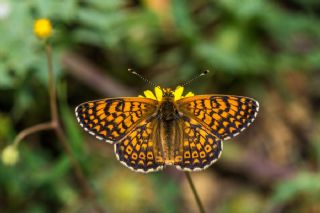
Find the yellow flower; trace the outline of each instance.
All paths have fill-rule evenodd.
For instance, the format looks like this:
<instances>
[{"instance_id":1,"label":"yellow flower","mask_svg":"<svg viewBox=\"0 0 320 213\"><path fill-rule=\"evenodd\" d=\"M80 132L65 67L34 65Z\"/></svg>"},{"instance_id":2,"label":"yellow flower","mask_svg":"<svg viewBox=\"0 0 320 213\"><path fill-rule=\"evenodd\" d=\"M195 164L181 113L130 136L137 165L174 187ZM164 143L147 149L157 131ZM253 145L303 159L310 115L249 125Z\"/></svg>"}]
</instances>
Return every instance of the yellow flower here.
<instances>
[{"instance_id":1,"label":"yellow flower","mask_svg":"<svg viewBox=\"0 0 320 213\"><path fill-rule=\"evenodd\" d=\"M3 163L6 165L11 166L15 164L16 164L19 159L19 155L18 151L14 145L10 145L6 147L2 152L1 158Z\"/></svg>"},{"instance_id":2,"label":"yellow flower","mask_svg":"<svg viewBox=\"0 0 320 213\"><path fill-rule=\"evenodd\" d=\"M48 19L42 18L44 19L37 19L34 23L34 34L38 37L42 39L44 39L50 37L52 33L52 27L51 23Z\"/></svg>"},{"instance_id":3,"label":"yellow flower","mask_svg":"<svg viewBox=\"0 0 320 213\"><path fill-rule=\"evenodd\" d=\"M178 86L173 93L174 95L174 100L176 101L182 98L184 96L182 96L184 89L184 87L180 86Z\"/></svg>"},{"instance_id":4,"label":"yellow flower","mask_svg":"<svg viewBox=\"0 0 320 213\"><path fill-rule=\"evenodd\" d=\"M151 90L148 90L144 91L144 93L145 97L155 100L157 100L156 96L155 96Z\"/></svg>"},{"instance_id":5,"label":"yellow flower","mask_svg":"<svg viewBox=\"0 0 320 213\"><path fill-rule=\"evenodd\" d=\"M155 100L162 101L162 97L164 92L168 92L168 90L160 88L159 86L158 86L154 88L155 93L154 93L150 90L143 91L145 96L139 95L139 97L144 97L149 98ZM172 92L169 88L169 92L171 92L174 97L174 101L176 101L180 99L185 97L189 97L194 96L194 93L190 92L188 92L184 97L183 95L184 87L180 86L179 86L173 91Z\"/></svg>"},{"instance_id":6,"label":"yellow flower","mask_svg":"<svg viewBox=\"0 0 320 213\"><path fill-rule=\"evenodd\" d=\"M155 87L154 91L155 89L155 94L158 101L162 101L163 92L159 86L157 87Z\"/></svg>"}]
</instances>

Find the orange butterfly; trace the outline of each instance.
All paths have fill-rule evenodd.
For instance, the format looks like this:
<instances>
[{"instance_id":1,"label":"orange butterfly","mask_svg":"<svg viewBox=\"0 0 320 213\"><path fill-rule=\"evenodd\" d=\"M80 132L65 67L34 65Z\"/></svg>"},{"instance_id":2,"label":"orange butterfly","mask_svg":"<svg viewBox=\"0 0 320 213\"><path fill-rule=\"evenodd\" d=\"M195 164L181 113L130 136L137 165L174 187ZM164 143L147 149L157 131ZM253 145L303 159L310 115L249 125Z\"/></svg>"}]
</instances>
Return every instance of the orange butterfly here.
<instances>
[{"instance_id":1,"label":"orange butterfly","mask_svg":"<svg viewBox=\"0 0 320 213\"><path fill-rule=\"evenodd\" d=\"M195 95L190 92L182 97L184 87L178 86L174 91L168 88L163 89L157 86L154 93L149 90L144 92L145 97L141 96L137 97L112 98L86 102L79 105L75 110L77 119L81 126L92 135L101 140L114 144L115 154L120 162L134 171L143 172L159 171L166 165L174 165L177 169L185 171L199 171L207 168L221 157L223 146L223 141L231 138L237 135L251 124L257 115L259 104L252 98L228 95Z\"/></svg>"}]
</instances>

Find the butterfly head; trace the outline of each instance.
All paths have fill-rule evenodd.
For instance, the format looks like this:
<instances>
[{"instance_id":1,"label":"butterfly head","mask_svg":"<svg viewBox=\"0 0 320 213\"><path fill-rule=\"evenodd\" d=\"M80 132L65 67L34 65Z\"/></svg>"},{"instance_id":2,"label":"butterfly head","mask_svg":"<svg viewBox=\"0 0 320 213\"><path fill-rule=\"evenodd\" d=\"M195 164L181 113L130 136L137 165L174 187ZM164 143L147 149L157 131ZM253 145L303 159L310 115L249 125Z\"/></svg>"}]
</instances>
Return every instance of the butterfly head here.
<instances>
[{"instance_id":1,"label":"butterfly head","mask_svg":"<svg viewBox=\"0 0 320 213\"><path fill-rule=\"evenodd\" d=\"M164 89L159 88L162 90L162 97L174 97L174 91L170 88L162 88Z\"/></svg>"},{"instance_id":2,"label":"butterfly head","mask_svg":"<svg viewBox=\"0 0 320 213\"><path fill-rule=\"evenodd\" d=\"M175 102L176 101L182 98L187 97L193 96L195 95L191 92L188 92L184 97L183 95L184 87L180 86L179 86L174 90L173 90L170 88L162 88L159 86L158 86L154 88L154 93L150 90L143 91L145 96L141 96L139 97L144 97L160 101L162 101L163 98L173 98Z\"/></svg>"}]
</instances>

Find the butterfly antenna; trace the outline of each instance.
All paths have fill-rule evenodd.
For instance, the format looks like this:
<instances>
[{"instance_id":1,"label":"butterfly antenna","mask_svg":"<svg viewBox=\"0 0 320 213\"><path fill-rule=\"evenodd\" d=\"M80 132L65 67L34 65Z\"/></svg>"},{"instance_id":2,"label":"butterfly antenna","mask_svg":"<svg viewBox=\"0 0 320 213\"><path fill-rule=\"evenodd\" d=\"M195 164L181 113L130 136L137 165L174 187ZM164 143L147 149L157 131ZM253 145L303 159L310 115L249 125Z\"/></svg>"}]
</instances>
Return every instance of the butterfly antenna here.
<instances>
[{"instance_id":1,"label":"butterfly antenna","mask_svg":"<svg viewBox=\"0 0 320 213\"><path fill-rule=\"evenodd\" d=\"M183 87L189 84L195 80L209 73L209 70L206 70L197 76L179 85Z\"/></svg>"},{"instance_id":2,"label":"butterfly antenna","mask_svg":"<svg viewBox=\"0 0 320 213\"><path fill-rule=\"evenodd\" d=\"M151 86L156 87L157 87L157 85L144 77L135 71L131 69L128 69L129 72L137 76L143 80L144 81L151 85Z\"/></svg>"}]
</instances>

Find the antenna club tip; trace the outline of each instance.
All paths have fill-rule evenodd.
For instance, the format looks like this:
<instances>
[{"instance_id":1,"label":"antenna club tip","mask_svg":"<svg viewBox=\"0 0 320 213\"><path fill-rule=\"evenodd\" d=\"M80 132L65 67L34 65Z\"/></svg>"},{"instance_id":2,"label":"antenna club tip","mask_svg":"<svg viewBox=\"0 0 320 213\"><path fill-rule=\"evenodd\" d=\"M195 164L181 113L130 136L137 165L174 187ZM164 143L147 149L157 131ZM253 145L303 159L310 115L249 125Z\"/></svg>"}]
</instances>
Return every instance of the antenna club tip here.
<instances>
[{"instance_id":1,"label":"antenna club tip","mask_svg":"<svg viewBox=\"0 0 320 213\"><path fill-rule=\"evenodd\" d=\"M134 74L137 74L133 69L129 68L128 71Z\"/></svg>"},{"instance_id":2,"label":"antenna club tip","mask_svg":"<svg viewBox=\"0 0 320 213\"><path fill-rule=\"evenodd\" d=\"M202 76L203 76L209 73L209 70L206 70L199 75Z\"/></svg>"}]
</instances>

